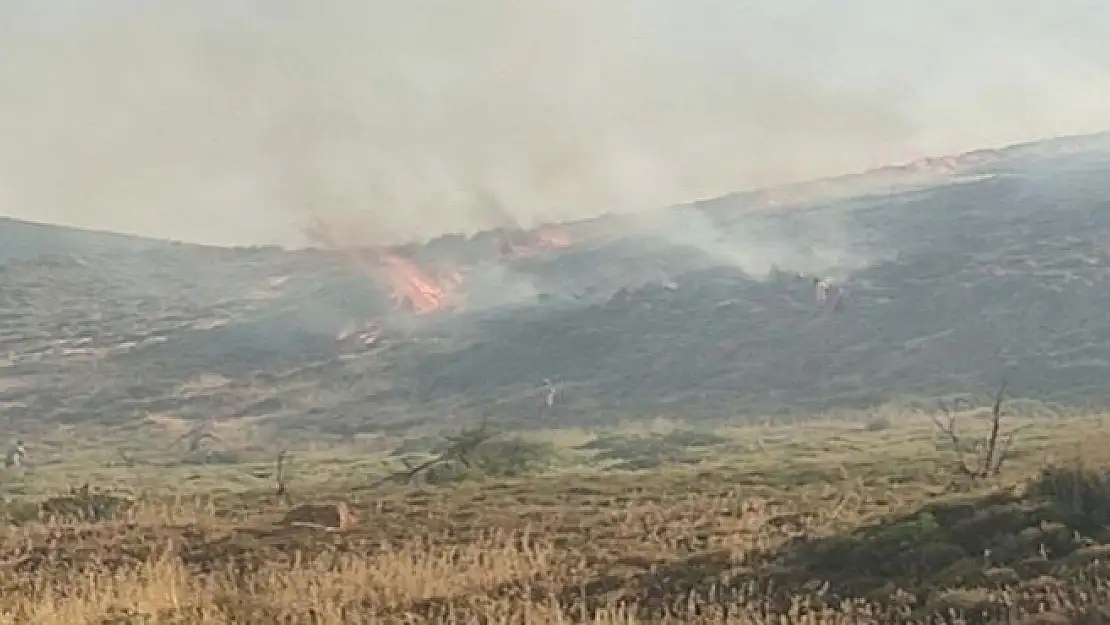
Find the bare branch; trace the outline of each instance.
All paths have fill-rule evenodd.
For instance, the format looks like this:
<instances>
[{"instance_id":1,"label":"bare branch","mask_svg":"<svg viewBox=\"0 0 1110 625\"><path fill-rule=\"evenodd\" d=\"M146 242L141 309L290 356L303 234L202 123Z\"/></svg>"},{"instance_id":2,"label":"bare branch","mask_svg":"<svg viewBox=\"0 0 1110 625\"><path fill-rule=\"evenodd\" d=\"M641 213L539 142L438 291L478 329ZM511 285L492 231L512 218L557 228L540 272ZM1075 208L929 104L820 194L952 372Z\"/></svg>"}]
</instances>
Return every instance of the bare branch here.
<instances>
[{"instance_id":1,"label":"bare branch","mask_svg":"<svg viewBox=\"0 0 1110 625\"><path fill-rule=\"evenodd\" d=\"M964 455L964 450L962 442L956 431L956 417L952 409L944 401L938 402L940 409L944 412L947 417L947 425L942 422L934 413L929 416L940 431L948 436L953 446L954 452L959 460L957 470L961 473L970 476L974 476L977 472L971 470L966 461Z\"/></svg>"},{"instance_id":2,"label":"bare branch","mask_svg":"<svg viewBox=\"0 0 1110 625\"><path fill-rule=\"evenodd\" d=\"M981 472L983 477L996 475L1000 469L1000 463L995 457L997 449L1000 427L1004 394L1008 384L1004 381L1001 385L996 395L992 410L992 422L990 434L988 440L986 456L983 463Z\"/></svg>"},{"instance_id":3,"label":"bare branch","mask_svg":"<svg viewBox=\"0 0 1110 625\"><path fill-rule=\"evenodd\" d=\"M949 438L959 461L957 468L960 473L978 479L996 476L1001 472L1002 465L1009 456L1015 435L1022 427L1003 435L1001 431L1001 420L1005 413L1003 408L1005 393L1008 386L1004 381L995 395L991 413L991 424L989 434L985 441L977 439L974 450L977 461L974 469L967 463L964 444L957 432L955 411L944 401L938 402L940 409L947 417L947 424L934 414L929 415L937 429Z\"/></svg>"}]
</instances>

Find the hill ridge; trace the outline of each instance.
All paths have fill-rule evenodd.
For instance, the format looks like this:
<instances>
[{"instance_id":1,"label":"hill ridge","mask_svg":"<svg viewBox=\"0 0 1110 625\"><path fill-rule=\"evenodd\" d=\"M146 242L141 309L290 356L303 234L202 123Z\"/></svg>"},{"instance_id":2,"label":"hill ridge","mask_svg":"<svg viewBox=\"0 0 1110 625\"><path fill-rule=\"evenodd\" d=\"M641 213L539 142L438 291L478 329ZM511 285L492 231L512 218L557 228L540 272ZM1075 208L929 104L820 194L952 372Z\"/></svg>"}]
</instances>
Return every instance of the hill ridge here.
<instances>
[{"instance_id":1,"label":"hill ridge","mask_svg":"<svg viewBox=\"0 0 1110 625\"><path fill-rule=\"evenodd\" d=\"M331 252L295 252L272 248L209 248L128 240L134 247L59 238L54 247L66 253L38 261L0 263L0 410L12 430L54 427L60 425L145 428L166 422L250 423L263 436L376 434L433 428L483 416L518 427L603 424L662 415L693 420L787 418L986 392L1006 375L1016 396L1062 406L1110 400L1110 322L1103 313L1110 305L1110 152L1091 151L1102 138L1050 144L1048 151L1022 148L991 164L996 176L811 203L820 210L750 211L737 202L730 211L664 212L591 240L571 229L569 239L498 255L494 235L415 250L412 257L441 285L462 284L461 304L419 317L392 306L390 284L369 264ZM837 269L847 293L843 309L830 314L815 303L812 276ZM458 277L431 271L469 245L489 251L462 263Z\"/></svg>"}]
</instances>

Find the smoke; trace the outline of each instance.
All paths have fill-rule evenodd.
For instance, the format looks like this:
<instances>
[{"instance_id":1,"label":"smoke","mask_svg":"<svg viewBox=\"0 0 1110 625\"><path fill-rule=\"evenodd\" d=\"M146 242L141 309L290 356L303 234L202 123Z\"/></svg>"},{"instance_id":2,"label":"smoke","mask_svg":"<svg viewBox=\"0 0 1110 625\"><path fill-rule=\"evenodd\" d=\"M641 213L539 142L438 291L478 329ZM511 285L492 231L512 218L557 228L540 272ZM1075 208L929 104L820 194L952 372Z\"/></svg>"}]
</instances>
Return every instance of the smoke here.
<instances>
[{"instance_id":1,"label":"smoke","mask_svg":"<svg viewBox=\"0 0 1110 625\"><path fill-rule=\"evenodd\" d=\"M1110 127L1110 4L1085 0L888 3L876 1L770 3L699 0L514 1L198 0L177 3L130 0L8 0L0 4L0 212L18 217L215 244L305 244L302 228L313 213L335 225L346 242L381 243L503 225L526 225L662 206L748 188L856 170L919 156Z\"/></svg>"},{"instance_id":2,"label":"smoke","mask_svg":"<svg viewBox=\"0 0 1110 625\"><path fill-rule=\"evenodd\" d=\"M487 310L501 307L533 305L537 303L540 291L534 278L520 272L513 271L501 264L482 263L473 267L468 274L466 294L466 308L471 311Z\"/></svg>"},{"instance_id":3,"label":"smoke","mask_svg":"<svg viewBox=\"0 0 1110 625\"><path fill-rule=\"evenodd\" d=\"M822 211L786 219L777 216L753 217L723 225L716 223L704 213L694 210L656 211L636 215L637 232L662 247L676 246L696 250L703 255L702 266L733 266L754 279L764 279L776 270L835 277L843 280L853 272L895 255L894 250L877 247L864 233L855 229L842 216Z\"/></svg>"}]
</instances>

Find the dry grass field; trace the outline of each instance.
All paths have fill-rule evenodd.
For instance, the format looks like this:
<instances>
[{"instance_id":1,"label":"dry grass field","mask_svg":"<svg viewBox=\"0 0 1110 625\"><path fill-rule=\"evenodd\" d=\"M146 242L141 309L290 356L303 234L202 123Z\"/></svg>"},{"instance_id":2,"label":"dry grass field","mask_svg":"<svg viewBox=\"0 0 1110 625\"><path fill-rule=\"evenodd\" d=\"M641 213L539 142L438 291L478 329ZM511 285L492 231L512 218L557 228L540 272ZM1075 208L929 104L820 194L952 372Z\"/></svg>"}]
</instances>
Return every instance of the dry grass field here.
<instances>
[{"instance_id":1,"label":"dry grass field","mask_svg":"<svg viewBox=\"0 0 1110 625\"><path fill-rule=\"evenodd\" d=\"M1000 476L975 480L959 474L953 447L925 414L895 414L797 425L686 430L668 422L622 432L544 432L559 461L528 476L461 480L439 485L375 483L390 461L368 441L341 448L292 450L288 467L291 501L276 497L261 460L160 465L142 454L126 463L110 462L112 446L71 430L28 443L28 467L6 469L1 487L7 519L0 542L0 622L51 625L274 623L582 623L1103 622L1102 605L1110 602L1110 479L1100 471L1110 460L1110 434L1099 415L1079 414L1003 421L1003 435L1018 430ZM282 520L298 504L344 502L354 514L340 529ZM964 415L965 442L984 434L990 423L980 415ZM625 461L609 445L607 457L597 441L622 439Z\"/></svg>"}]
</instances>

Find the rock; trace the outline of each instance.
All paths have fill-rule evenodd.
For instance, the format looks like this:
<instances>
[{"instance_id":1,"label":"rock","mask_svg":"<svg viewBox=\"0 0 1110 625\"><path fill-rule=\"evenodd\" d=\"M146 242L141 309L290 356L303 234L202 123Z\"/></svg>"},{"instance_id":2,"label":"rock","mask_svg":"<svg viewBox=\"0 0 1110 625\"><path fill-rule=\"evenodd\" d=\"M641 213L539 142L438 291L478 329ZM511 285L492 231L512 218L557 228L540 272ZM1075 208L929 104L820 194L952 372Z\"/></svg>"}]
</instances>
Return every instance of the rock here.
<instances>
[{"instance_id":1,"label":"rock","mask_svg":"<svg viewBox=\"0 0 1110 625\"><path fill-rule=\"evenodd\" d=\"M282 524L290 526L301 526L314 527L332 530L343 530L348 529L356 523L356 517L345 502L324 504L304 504L289 511L283 519Z\"/></svg>"}]
</instances>

